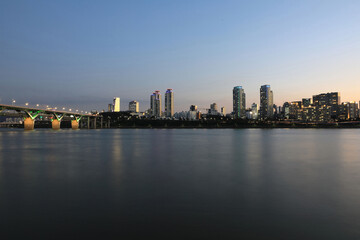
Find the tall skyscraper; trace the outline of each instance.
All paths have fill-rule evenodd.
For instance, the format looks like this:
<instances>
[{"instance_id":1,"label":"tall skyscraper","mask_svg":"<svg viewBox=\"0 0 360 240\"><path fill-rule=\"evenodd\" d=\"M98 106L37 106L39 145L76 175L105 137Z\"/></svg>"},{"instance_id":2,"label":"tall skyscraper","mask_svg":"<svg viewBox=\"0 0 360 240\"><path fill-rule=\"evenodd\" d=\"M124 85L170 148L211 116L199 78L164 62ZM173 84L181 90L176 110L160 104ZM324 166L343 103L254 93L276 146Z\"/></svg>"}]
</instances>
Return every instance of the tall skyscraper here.
<instances>
[{"instance_id":1,"label":"tall skyscraper","mask_svg":"<svg viewBox=\"0 0 360 240\"><path fill-rule=\"evenodd\" d=\"M115 97L113 101L113 111L116 112L120 112L120 99L119 97Z\"/></svg>"},{"instance_id":2,"label":"tall skyscraper","mask_svg":"<svg viewBox=\"0 0 360 240\"><path fill-rule=\"evenodd\" d=\"M270 85L262 85L260 89L260 118L263 119L269 119L273 118L273 93L271 90Z\"/></svg>"},{"instance_id":3,"label":"tall skyscraper","mask_svg":"<svg viewBox=\"0 0 360 240\"><path fill-rule=\"evenodd\" d=\"M246 97L244 90L242 87L243 86L235 86L233 89L233 111L235 118L244 118L246 117L245 113L246 105L246 101L245 97Z\"/></svg>"},{"instance_id":4,"label":"tall skyscraper","mask_svg":"<svg viewBox=\"0 0 360 240\"><path fill-rule=\"evenodd\" d=\"M161 96L160 91L156 91L151 95L150 100L151 117L152 116L157 117L161 117Z\"/></svg>"},{"instance_id":5,"label":"tall skyscraper","mask_svg":"<svg viewBox=\"0 0 360 240\"><path fill-rule=\"evenodd\" d=\"M168 117L173 117L174 113L174 94L172 90L173 89L167 89L166 93L165 94L165 116Z\"/></svg>"},{"instance_id":6,"label":"tall skyscraper","mask_svg":"<svg viewBox=\"0 0 360 240\"><path fill-rule=\"evenodd\" d=\"M139 102L138 102L134 100L134 101L129 102L129 111L132 112L138 113L139 111Z\"/></svg>"}]
</instances>

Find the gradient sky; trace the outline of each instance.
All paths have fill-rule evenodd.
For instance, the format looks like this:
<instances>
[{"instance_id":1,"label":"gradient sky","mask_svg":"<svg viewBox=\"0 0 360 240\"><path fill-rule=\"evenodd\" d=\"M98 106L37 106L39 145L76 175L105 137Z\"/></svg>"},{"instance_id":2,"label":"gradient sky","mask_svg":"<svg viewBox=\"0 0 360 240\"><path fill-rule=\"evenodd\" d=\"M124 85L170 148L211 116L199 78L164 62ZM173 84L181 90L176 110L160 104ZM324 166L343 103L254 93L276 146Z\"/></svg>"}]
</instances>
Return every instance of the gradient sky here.
<instances>
[{"instance_id":1,"label":"gradient sky","mask_svg":"<svg viewBox=\"0 0 360 240\"><path fill-rule=\"evenodd\" d=\"M150 93L159 89L163 95L167 88L173 88L175 95L175 111L187 110L192 103L207 109L215 101L219 107L225 106L229 113L232 109L232 88L238 84L245 88L248 108L253 102L259 103L259 85L270 84L274 94L274 104L281 104L285 101L292 101L324 92L340 91L342 101L360 100L360 1L331 0L291 1L199 1L193 0L149 1L78 1L32 1L2 0L0 4L0 93L1 103L11 103L11 99L15 99L19 105L26 102L68 107L86 110L95 109L100 110L105 109L115 96L121 97L121 110L128 110L128 101L139 100L141 110L149 109Z\"/></svg>"}]
</instances>

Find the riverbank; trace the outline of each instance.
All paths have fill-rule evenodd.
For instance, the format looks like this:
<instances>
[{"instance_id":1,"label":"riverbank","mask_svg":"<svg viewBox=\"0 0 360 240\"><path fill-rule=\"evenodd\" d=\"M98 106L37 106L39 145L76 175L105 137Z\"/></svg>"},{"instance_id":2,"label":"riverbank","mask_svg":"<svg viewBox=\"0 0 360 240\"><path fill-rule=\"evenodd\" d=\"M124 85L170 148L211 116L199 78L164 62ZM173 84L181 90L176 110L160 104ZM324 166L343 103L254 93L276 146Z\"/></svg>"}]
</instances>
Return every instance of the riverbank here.
<instances>
[{"instance_id":1,"label":"riverbank","mask_svg":"<svg viewBox=\"0 0 360 240\"><path fill-rule=\"evenodd\" d=\"M106 128L115 129L119 128L130 129L186 129L192 128L201 129L232 129L255 128L360 128L360 122L356 121L342 122L335 122L325 123L319 122L315 123L313 122L305 123L301 122L269 121L265 122L259 121L254 121L250 122L244 121L203 121L205 120L197 121L173 120L148 120L139 119L135 120L125 120L108 122L104 121L102 125L98 121L96 128ZM51 128L51 122L43 121L41 122L35 122L35 128ZM3 128L23 128L23 124L10 124L8 125L0 125ZM61 128L71 128L70 122L65 121L61 123Z\"/></svg>"}]
</instances>

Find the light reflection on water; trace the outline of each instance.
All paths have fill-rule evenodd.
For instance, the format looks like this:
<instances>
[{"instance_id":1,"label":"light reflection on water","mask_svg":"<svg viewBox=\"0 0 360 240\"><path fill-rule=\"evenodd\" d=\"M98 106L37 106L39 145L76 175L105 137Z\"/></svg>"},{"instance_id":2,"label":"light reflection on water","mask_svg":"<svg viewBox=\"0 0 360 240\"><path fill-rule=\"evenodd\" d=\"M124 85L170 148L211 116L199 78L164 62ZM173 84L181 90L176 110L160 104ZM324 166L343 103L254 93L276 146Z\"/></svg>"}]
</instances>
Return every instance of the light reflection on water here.
<instances>
[{"instance_id":1,"label":"light reflection on water","mask_svg":"<svg viewBox=\"0 0 360 240\"><path fill-rule=\"evenodd\" d=\"M250 238L321 239L353 239L360 234L360 150L359 146L360 130L352 129L140 129L67 130L39 130L31 131L0 129L0 224L8 229L22 229L18 233L33 232L37 230L39 234L61 230L58 234L79 234L92 236L159 237L170 236L181 239L191 236L200 238L221 237L227 239Z\"/></svg>"}]
</instances>

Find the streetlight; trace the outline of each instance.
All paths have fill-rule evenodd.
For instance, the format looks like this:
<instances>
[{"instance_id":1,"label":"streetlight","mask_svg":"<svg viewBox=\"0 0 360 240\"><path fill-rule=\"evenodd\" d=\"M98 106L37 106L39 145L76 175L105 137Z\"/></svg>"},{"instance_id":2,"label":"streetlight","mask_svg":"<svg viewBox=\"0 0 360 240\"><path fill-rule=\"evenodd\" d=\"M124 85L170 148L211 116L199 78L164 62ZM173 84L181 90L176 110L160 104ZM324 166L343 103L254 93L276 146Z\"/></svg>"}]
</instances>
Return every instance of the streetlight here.
<instances>
[{"instance_id":1,"label":"streetlight","mask_svg":"<svg viewBox=\"0 0 360 240\"><path fill-rule=\"evenodd\" d=\"M26 106L30 105L28 104L30 103L25 103Z\"/></svg>"},{"instance_id":2,"label":"streetlight","mask_svg":"<svg viewBox=\"0 0 360 240\"><path fill-rule=\"evenodd\" d=\"M65 107L61 108L64 110L65 110Z\"/></svg>"},{"instance_id":3,"label":"streetlight","mask_svg":"<svg viewBox=\"0 0 360 240\"><path fill-rule=\"evenodd\" d=\"M72 109L69 109L69 111L72 111Z\"/></svg>"},{"instance_id":4,"label":"streetlight","mask_svg":"<svg viewBox=\"0 0 360 240\"><path fill-rule=\"evenodd\" d=\"M16 102L16 100L14 99L12 99L12 104L13 106Z\"/></svg>"},{"instance_id":5,"label":"streetlight","mask_svg":"<svg viewBox=\"0 0 360 240\"><path fill-rule=\"evenodd\" d=\"M36 104L36 107L39 107L39 104Z\"/></svg>"}]
</instances>

